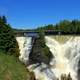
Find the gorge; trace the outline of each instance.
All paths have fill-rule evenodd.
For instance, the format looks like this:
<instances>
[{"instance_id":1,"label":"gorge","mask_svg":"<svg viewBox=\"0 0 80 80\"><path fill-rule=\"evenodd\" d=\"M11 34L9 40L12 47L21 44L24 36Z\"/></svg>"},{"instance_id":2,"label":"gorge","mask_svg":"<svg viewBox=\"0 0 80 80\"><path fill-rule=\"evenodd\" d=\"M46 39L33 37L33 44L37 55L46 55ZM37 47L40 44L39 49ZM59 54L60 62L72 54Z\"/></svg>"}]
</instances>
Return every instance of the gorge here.
<instances>
[{"instance_id":1,"label":"gorge","mask_svg":"<svg viewBox=\"0 0 80 80\"><path fill-rule=\"evenodd\" d=\"M77 76L78 68L78 64L80 57L80 37L78 36L65 36L61 37L60 35L56 37L54 36L45 36L45 41L47 46L48 46L54 57L50 63L50 66L47 65L43 63L42 62L40 66L36 67L35 66L39 65L37 64L33 64L26 67L29 69L29 70L34 72L37 80L57 80L58 77L59 79L60 80L60 76L63 74L69 75L67 74L71 73L70 74L72 78L72 80L79 80L77 79L78 75ZM16 38L17 40L19 45L20 51L20 58L19 56L20 61L21 61L26 64L27 64L27 63L29 59L29 54L32 47L31 40L33 39L30 37L18 37ZM62 42L60 42L60 40L62 37Z\"/></svg>"}]
</instances>

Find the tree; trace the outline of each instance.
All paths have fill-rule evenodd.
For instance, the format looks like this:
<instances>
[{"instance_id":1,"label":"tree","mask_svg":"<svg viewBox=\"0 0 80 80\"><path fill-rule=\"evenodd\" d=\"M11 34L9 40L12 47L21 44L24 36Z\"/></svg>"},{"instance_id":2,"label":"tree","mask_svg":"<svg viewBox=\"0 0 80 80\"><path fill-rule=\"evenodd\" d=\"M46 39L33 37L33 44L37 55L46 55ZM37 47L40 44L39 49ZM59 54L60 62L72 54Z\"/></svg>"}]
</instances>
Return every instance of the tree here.
<instances>
[{"instance_id":1,"label":"tree","mask_svg":"<svg viewBox=\"0 0 80 80\"><path fill-rule=\"evenodd\" d=\"M15 37L14 32L10 25L6 23L5 24L5 20L4 22L2 17L0 20L0 51L3 51L7 54L9 54L17 56L19 55L19 47Z\"/></svg>"},{"instance_id":2,"label":"tree","mask_svg":"<svg viewBox=\"0 0 80 80\"><path fill-rule=\"evenodd\" d=\"M2 16L3 23L7 23L7 20L5 16Z\"/></svg>"},{"instance_id":3,"label":"tree","mask_svg":"<svg viewBox=\"0 0 80 80\"><path fill-rule=\"evenodd\" d=\"M61 21L58 25L58 29L64 31L64 32L68 32L69 31L69 27L70 21L66 20Z\"/></svg>"}]
</instances>

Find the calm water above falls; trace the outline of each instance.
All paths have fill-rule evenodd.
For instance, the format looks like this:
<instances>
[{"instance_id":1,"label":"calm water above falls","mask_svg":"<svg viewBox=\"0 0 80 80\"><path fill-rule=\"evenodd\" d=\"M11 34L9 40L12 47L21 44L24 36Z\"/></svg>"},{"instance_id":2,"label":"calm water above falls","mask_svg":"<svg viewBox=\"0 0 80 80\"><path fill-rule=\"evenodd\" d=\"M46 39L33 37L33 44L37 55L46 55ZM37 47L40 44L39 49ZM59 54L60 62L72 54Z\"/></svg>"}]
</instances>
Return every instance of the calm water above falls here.
<instances>
[{"instance_id":1,"label":"calm water above falls","mask_svg":"<svg viewBox=\"0 0 80 80\"><path fill-rule=\"evenodd\" d=\"M51 63L51 67L50 68L46 65L42 63L42 65L36 68L33 67L37 65L38 64L31 65L27 68L31 71L34 71L35 74L37 79L40 80L56 80L57 77L60 78L61 74L68 74L70 73L72 78L74 79L72 80L77 80L77 71L78 67L77 67L80 56L80 37L76 37L70 36L66 38L66 36L62 37L61 36L57 36L57 38L56 38L52 36L47 36L45 37L46 43L46 44L50 49L50 50L54 56L55 58L51 61L50 65ZM21 37L17 38L18 44L19 42L20 51L21 55L20 56L20 60L24 62L24 63L28 61L28 56L31 49L31 39L30 37L20 38Z\"/></svg>"}]
</instances>

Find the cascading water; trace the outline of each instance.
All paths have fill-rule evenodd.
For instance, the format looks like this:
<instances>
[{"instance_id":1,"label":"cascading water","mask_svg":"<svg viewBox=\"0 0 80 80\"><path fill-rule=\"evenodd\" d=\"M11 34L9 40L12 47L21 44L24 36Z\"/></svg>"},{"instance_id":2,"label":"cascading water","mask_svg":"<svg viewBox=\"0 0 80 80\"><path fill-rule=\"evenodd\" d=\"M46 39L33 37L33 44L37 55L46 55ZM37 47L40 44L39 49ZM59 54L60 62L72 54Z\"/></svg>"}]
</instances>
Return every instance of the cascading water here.
<instances>
[{"instance_id":1,"label":"cascading water","mask_svg":"<svg viewBox=\"0 0 80 80\"><path fill-rule=\"evenodd\" d=\"M53 60L50 62L51 66L52 67L48 67L46 64L42 63L42 65L39 65L41 66L35 68L35 67L37 64L32 65L28 66L28 68L30 71L34 71L35 75L37 80L57 80L55 79L60 78L61 74L66 74L66 75L70 73L73 80L77 80L77 75L78 65L77 67L80 56L80 44L79 46L80 42L80 37L73 37L75 38L71 37L68 41L67 39L66 43L62 43L62 44L58 42L58 41L51 37L47 36L45 37L46 43L46 44L50 49L50 50L54 56ZM22 62L27 63L27 62L29 59L29 54L32 46L31 43L32 38L30 37L17 37L17 40L19 44L20 52L20 57L19 57Z\"/></svg>"},{"instance_id":2,"label":"cascading water","mask_svg":"<svg viewBox=\"0 0 80 80\"><path fill-rule=\"evenodd\" d=\"M78 66L78 62L80 58L80 37L74 37L76 38L71 37L66 43L62 44L61 44L57 41L54 39L50 37L45 37L46 39L46 44L50 49L50 50L55 57L52 61L51 63L52 67L52 71L54 72L56 77L60 78L61 74L67 74L68 75L70 73L73 80L77 80L77 74Z\"/></svg>"},{"instance_id":3,"label":"cascading water","mask_svg":"<svg viewBox=\"0 0 80 80\"><path fill-rule=\"evenodd\" d=\"M19 55L20 62L21 60L24 64L28 64L27 63L29 59L29 54L31 50L32 46L32 38L30 37L18 37L16 38L17 40L19 45L20 53L20 57Z\"/></svg>"}]
</instances>

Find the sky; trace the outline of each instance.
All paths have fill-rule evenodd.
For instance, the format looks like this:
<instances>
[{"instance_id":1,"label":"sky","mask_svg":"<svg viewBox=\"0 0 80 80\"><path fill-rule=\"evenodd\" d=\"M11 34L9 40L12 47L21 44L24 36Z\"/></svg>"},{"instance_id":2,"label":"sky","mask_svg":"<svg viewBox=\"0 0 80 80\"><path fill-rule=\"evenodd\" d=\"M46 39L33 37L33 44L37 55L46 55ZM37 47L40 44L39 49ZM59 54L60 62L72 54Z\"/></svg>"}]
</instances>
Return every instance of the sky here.
<instances>
[{"instance_id":1,"label":"sky","mask_svg":"<svg viewBox=\"0 0 80 80\"><path fill-rule=\"evenodd\" d=\"M5 15L7 18L8 22L13 28L24 29L31 29L36 28L40 26L51 24L55 24L61 21L62 20L71 20L76 19L80 20L80 0L0 0L0 15Z\"/></svg>"}]
</instances>

